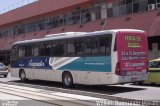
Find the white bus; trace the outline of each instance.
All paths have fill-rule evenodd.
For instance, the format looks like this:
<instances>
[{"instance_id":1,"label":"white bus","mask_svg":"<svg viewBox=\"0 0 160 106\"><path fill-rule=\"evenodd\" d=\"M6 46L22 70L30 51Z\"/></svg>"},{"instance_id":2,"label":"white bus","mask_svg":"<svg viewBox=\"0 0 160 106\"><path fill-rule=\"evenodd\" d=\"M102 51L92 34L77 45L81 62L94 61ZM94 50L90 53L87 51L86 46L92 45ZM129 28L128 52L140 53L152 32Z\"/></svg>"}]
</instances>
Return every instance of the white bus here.
<instances>
[{"instance_id":1,"label":"white bus","mask_svg":"<svg viewBox=\"0 0 160 106\"><path fill-rule=\"evenodd\" d=\"M146 33L140 30L126 29L119 29L115 30L108 30L92 32L72 32L55 34L49 35L43 38L21 41L14 43L11 51L11 75L14 77L19 77L23 82L27 79L35 79L53 81L62 82L66 87L70 87L74 84L95 85L100 85L115 84L133 82L142 81L147 79L148 57L148 50Z\"/></svg>"}]
</instances>

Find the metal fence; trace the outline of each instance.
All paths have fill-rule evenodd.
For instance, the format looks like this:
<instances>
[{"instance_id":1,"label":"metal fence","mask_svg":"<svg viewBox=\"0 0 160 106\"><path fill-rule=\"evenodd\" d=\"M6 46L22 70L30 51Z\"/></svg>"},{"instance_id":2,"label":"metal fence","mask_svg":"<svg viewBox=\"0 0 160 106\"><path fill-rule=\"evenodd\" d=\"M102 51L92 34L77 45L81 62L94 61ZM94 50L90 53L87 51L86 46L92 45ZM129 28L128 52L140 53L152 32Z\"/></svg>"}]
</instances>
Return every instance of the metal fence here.
<instances>
[{"instance_id":1,"label":"metal fence","mask_svg":"<svg viewBox=\"0 0 160 106\"><path fill-rule=\"evenodd\" d=\"M12 4L8 6L7 7L0 10L0 14L3 14L12 10L22 7L31 3L39 1L40 0L22 0L22 1Z\"/></svg>"}]
</instances>

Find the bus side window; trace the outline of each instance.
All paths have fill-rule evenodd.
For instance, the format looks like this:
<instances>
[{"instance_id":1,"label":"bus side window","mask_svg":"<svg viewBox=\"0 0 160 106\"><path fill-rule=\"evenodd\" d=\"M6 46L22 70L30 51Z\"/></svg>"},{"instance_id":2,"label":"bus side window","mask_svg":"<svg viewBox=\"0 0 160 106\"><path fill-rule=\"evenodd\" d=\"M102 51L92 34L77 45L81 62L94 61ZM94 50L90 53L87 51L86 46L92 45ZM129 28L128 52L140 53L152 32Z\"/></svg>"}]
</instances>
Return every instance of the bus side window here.
<instances>
[{"instance_id":1,"label":"bus side window","mask_svg":"<svg viewBox=\"0 0 160 106\"><path fill-rule=\"evenodd\" d=\"M45 47L46 52L45 55L47 56L51 56L52 54L52 44L48 43L47 45L46 43L46 49Z\"/></svg>"},{"instance_id":2,"label":"bus side window","mask_svg":"<svg viewBox=\"0 0 160 106\"><path fill-rule=\"evenodd\" d=\"M155 66L154 62L149 62L149 68L154 68Z\"/></svg>"},{"instance_id":3,"label":"bus side window","mask_svg":"<svg viewBox=\"0 0 160 106\"><path fill-rule=\"evenodd\" d=\"M157 61L157 67L155 68L160 68L160 61Z\"/></svg>"},{"instance_id":4,"label":"bus side window","mask_svg":"<svg viewBox=\"0 0 160 106\"><path fill-rule=\"evenodd\" d=\"M65 55L66 51L65 41L64 43L62 40L59 44L58 51L60 53L57 53L61 56Z\"/></svg>"},{"instance_id":5,"label":"bus side window","mask_svg":"<svg viewBox=\"0 0 160 106\"><path fill-rule=\"evenodd\" d=\"M17 60L18 56L17 57L18 51L17 45L16 47L15 45L12 49L11 56L11 62L13 62Z\"/></svg>"},{"instance_id":6,"label":"bus side window","mask_svg":"<svg viewBox=\"0 0 160 106\"><path fill-rule=\"evenodd\" d=\"M74 42L67 42L67 55L75 55L75 47Z\"/></svg>"},{"instance_id":7,"label":"bus side window","mask_svg":"<svg viewBox=\"0 0 160 106\"><path fill-rule=\"evenodd\" d=\"M39 49L38 45L33 45L32 56L39 56Z\"/></svg>"},{"instance_id":8,"label":"bus side window","mask_svg":"<svg viewBox=\"0 0 160 106\"><path fill-rule=\"evenodd\" d=\"M66 49L65 42L61 41L59 42L54 42L52 45L52 55L55 56L64 56L66 52Z\"/></svg>"},{"instance_id":9,"label":"bus side window","mask_svg":"<svg viewBox=\"0 0 160 106\"><path fill-rule=\"evenodd\" d=\"M40 44L39 50L40 48L39 52L40 50L40 56L46 56L46 52L45 48L46 50L46 46L44 43Z\"/></svg>"},{"instance_id":10,"label":"bus side window","mask_svg":"<svg viewBox=\"0 0 160 106\"><path fill-rule=\"evenodd\" d=\"M108 37L101 37L100 40L100 54L106 54L110 53L110 47L108 46L110 46L109 42L110 44L109 39Z\"/></svg>"},{"instance_id":11,"label":"bus side window","mask_svg":"<svg viewBox=\"0 0 160 106\"><path fill-rule=\"evenodd\" d=\"M59 47L59 42L54 42L52 45L52 55L54 56L58 56L59 54L59 49L58 51Z\"/></svg>"},{"instance_id":12,"label":"bus side window","mask_svg":"<svg viewBox=\"0 0 160 106\"><path fill-rule=\"evenodd\" d=\"M75 47L76 51L75 52L76 55L82 55L83 54L84 46L83 40L77 40L79 41L75 41Z\"/></svg>"},{"instance_id":13,"label":"bus side window","mask_svg":"<svg viewBox=\"0 0 160 106\"><path fill-rule=\"evenodd\" d=\"M21 44L18 48L18 58L21 58L25 56L25 47L22 45Z\"/></svg>"},{"instance_id":14,"label":"bus side window","mask_svg":"<svg viewBox=\"0 0 160 106\"><path fill-rule=\"evenodd\" d=\"M32 56L32 45L26 45L24 46L25 48L25 56Z\"/></svg>"},{"instance_id":15,"label":"bus side window","mask_svg":"<svg viewBox=\"0 0 160 106\"><path fill-rule=\"evenodd\" d=\"M155 61L149 63L149 68L157 68L158 66L157 62Z\"/></svg>"},{"instance_id":16,"label":"bus side window","mask_svg":"<svg viewBox=\"0 0 160 106\"><path fill-rule=\"evenodd\" d=\"M92 43L90 38L87 38L85 41L85 49L84 47L85 54L91 54L92 50L91 52L92 47Z\"/></svg>"},{"instance_id":17,"label":"bus side window","mask_svg":"<svg viewBox=\"0 0 160 106\"><path fill-rule=\"evenodd\" d=\"M99 46L99 39L95 38L93 38L92 41L92 54L98 54L99 50L98 48Z\"/></svg>"}]
</instances>

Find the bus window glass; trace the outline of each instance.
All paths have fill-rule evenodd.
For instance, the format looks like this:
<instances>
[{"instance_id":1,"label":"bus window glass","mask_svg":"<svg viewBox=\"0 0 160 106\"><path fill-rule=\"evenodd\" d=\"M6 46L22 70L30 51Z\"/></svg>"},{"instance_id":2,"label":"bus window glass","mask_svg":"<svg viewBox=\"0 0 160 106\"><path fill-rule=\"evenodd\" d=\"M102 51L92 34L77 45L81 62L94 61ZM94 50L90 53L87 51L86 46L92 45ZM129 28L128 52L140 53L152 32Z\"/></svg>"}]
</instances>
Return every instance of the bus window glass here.
<instances>
[{"instance_id":1,"label":"bus window glass","mask_svg":"<svg viewBox=\"0 0 160 106\"><path fill-rule=\"evenodd\" d=\"M74 53L77 55L82 55L83 53L84 43L83 45L83 40L77 40L75 43L76 52Z\"/></svg>"},{"instance_id":2,"label":"bus window glass","mask_svg":"<svg viewBox=\"0 0 160 106\"><path fill-rule=\"evenodd\" d=\"M32 45L26 45L24 46L25 48L25 56L32 56Z\"/></svg>"},{"instance_id":3,"label":"bus window glass","mask_svg":"<svg viewBox=\"0 0 160 106\"><path fill-rule=\"evenodd\" d=\"M106 54L110 53L110 46L109 48L110 45L109 44L110 42L108 37L101 37L100 40L100 53L102 54Z\"/></svg>"},{"instance_id":4,"label":"bus window glass","mask_svg":"<svg viewBox=\"0 0 160 106\"><path fill-rule=\"evenodd\" d=\"M14 46L12 50L12 51L11 55L12 53L11 58L11 62L13 62L17 60L17 53L18 51L17 46Z\"/></svg>"},{"instance_id":5,"label":"bus window glass","mask_svg":"<svg viewBox=\"0 0 160 106\"><path fill-rule=\"evenodd\" d=\"M65 42L61 42L59 43L58 52L60 53L57 53L61 56L65 55L66 49Z\"/></svg>"},{"instance_id":6,"label":"bus window glass","mask_svg":"<svg viewBox=\"0 0 160 106\"><path fill-rule=\"evenodd\" d=\"M154 68L155 66L155 62L149 62L149 68Z\"/></svg>"},{"instance_id":7,"label":"bus window glass","mask_svg":"<svg viewBox=\"0 0 160 106\"><path fill-rule=\"evenodd\" d=\"M85 49L85 54L91 54L92 43L90 38L89 38L85 40L85 48L84 51Z\"/></svg>"},{"instance_id":8,"label":"bus window glass","mask_svg":"<svg viewBox=\"0 0 160 106\"><path fill-rule=\"evenodd\" d=\"M45 56L46 54L46 46L43 42L41 45L40 43L40 56Z\"/></svg>"},{"instance_id":9,"label":"bus window glass","mask_svg":"<svg viewBox=\"0 0 160 106\"><path fill-rule=\"evenodd\" d=\"M52 55L54 56L58 56L59 54L59 50L58 52L59 46L59 42L54 42L52 45L53 49L52 50Z\"/></svg>"},{"instance_id":10,"label":"bus window glass","mask_svg":"<svg viewBox=\"0 0 160 106\"><path fill-rule=\"evenodd\" d=\"M92 41L92 54L98 54L99 50L98 52L99 43L99 40L95 38L93 38Z\"/></svg>"},{"instance_id":11,"label":"bus window glass","mask_svg":"<svg viewBox=\"0 0 160 106\"><path fill-rule=\"evenodd\" d=\"M20 58L24 56L25 54L25 50L24 46L19 46L18 53L18 57Z\"/></svg>"},{"instance_id":12,"label":"bus window glass","mask_svg":"<svg viewBox=\"0 0 160 106\"><path fill-rule=\"evenodd\" d=\"M74 42L68 42L67 45L67 55L74 55L75 53L75 47Z\"/></svg>"},{"instance_id":13,"label":"bus window glass","mask_svg":"<svg viewBox=\"0 0 160 106\"><path fill-rule=\"evenodd\" d=\"M52 45L51 44L47 44L46 47L46 56L51 56L52 52Z\"/></svg>"},{"instance_id":14,"label":"bus window glass","mask_svg":"<svg viewBox=\"0 0 160 106\"><path fill-rule=\"evenodd\" d=\"M39 49L38 45L34 45L33 48L32 55L34 56L38 56L39 54Z\"/></svg>"},{"instance_id":15,"label":"bus window glass","mask_svg":"<svg viewBox=\"0 0 160 106\"><path fill-rule=\"evenodd\" d=\"M160 61L157 61L157 68L160 68Z\"/></svg>"}]
</instances>

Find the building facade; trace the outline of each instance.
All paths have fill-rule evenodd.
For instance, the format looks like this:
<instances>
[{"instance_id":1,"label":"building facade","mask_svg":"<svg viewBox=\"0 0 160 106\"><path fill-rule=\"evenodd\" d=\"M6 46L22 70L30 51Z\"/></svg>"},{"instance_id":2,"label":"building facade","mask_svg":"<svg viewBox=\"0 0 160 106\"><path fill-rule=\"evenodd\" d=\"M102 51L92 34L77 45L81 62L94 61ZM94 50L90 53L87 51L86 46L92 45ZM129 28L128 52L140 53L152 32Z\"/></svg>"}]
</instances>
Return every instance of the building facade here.
<instances>
[{"instance_id":1,"label":"building facade","mask_svg":"<svg viewBox=\"0 0 160 106\"><path fill-rule=\"evenodd\" d=\"M147 32L148 40L149 58L151 59L156 58L160 56L160 0L40 0L16 9L7 12L0 15L0 61L2 61L9 65L10 51L11 47L14 42L22 40L26 40L44 37L45 35L58 33L69 32L82 32L86 31L86 32L103 30L110 29L117 29L127 28L144 30Z\"/></svg>"}]
</instances>

